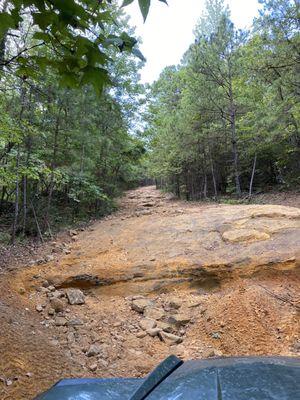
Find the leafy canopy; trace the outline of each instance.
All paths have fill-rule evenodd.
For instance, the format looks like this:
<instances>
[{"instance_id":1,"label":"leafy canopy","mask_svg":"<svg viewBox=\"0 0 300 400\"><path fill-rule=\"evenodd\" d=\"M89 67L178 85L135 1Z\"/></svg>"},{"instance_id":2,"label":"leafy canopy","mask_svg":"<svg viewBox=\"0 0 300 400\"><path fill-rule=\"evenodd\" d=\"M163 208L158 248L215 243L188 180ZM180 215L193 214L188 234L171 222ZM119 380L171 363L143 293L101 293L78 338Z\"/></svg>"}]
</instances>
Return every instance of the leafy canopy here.
<instances>
[{"instance_id":1,"label":"leafy canopy","mask_svg":"<svg viewBox=\"0 0 300 400\"><path fill-rule=\"evenodd\" d=\"M124 31L118 35L112 34L112 27L117 24L120 11L113 0L63 0L6 0L0 7L0 73L11 67L16 73L24 79L35 76L38 69L43 71L50 66L58 73L64 85L70 87L79 87L86 84L92 84L100 93L103 86L111 83L108 71L108 64L114 62L110 57L112 46L122 52L130 52L145 62L144 57L137 48L137 40ZM138 0L145 20L150 6L150 1ZM26 36L26 41L20 47L20 38ZM35 33L25 36L24 32L29 27L28 31ZM40 53L39 48L47 48L47 52ZM132 1L126 0L123 5L129 5ZM13 41L17 37L18 44Z\"/></svg>"}]
</instances>

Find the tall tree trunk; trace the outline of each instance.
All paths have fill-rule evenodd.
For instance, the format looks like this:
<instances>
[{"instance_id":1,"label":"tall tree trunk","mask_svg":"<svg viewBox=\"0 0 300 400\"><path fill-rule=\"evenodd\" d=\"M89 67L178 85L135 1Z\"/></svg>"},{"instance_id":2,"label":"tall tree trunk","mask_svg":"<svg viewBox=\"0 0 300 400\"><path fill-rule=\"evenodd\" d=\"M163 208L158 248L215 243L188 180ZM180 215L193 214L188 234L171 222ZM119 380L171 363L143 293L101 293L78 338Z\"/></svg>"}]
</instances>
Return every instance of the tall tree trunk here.
<instances>
[{"instance_id":1,"label":"tall tree trunk","mask_svg":"<svg viewBox=\"0 0 300 400\"><path fill-rule=\"evenodd\" d=\"M181 195L180 190L180 186L179 177L180 176L176 175L176 195L179 199Z\"/></svg>"},{"instance_id":2,"label":"tall tree trunk","mask_svg":"<svg viewBox=\"0 0 300 400\"><path fill-rule=\"evenodd\" d=\"M241 197L242 192L241 191L240 179L239 166L239 157L237 145L236 122L236 108L234 102L233 92L232 87L231 66L229 61L229 90L230 112L230 119L231 137L233 157L236 192L237 196Z\"/></svg>"},{"instance_id":3,"label":"tall tree trunk","mask_svg":"<svg viewBox=\"0 0 300 400\"><path fill-rule=\"evenodd\" d=\"M256 168L257 156L257 154L255 154L254 158L252 171L250 183L249 188L249 198L251 198L252 194L252 190L254 177Z\"/></svg>"},{"instance_id":4,"label":"tall tree trunk","mask_svg":"<svg viewBox=\"0 0 300 400\"><path fill-rule=\"evenodd\" d=\"M205 174L204 178L204 182L203 193L204 199L207 199L207 175Z\"/></svg>"},{"instance_id":5,"label":"tall tree trunk","mask_svg":"<svg viewBox=\"0 0 300 400\"><path fill-rule=\"evenodd\" d=\"M16 176L15 193L15 197L14 216L11 237L11 244L15 243L17 227L18 223L19 207L19 174L20 154L20 145L19 143L17 150L16 169Z\"/></svg>"},{"instance_id":6,"label":"tall tree trunk","mask_svg":"<svg viewBox=\"0 0 300 400\"><path fill-rule=\"evenodd\" d=\"M25 234L26 229L27 213L27 177L25 174L23 177L23 221L22 230L24 236Z\"/></svg>"},{"instance_id":7,"label":"tall tree trunk","mask_svg":"<svg viewBox=\"0 0 300 400\"><path fill-rule=\"evenodd\" d=\"M211 160L211 169L213 184L215 197L216 199L218 198L218 194L216 182L214 167L212 159Z\"/></svg>"},{"instance_id":8,"label":"tall tree trunk","mask_svg":"<svg viewBox=\"0 0 300 400\"><path fill-rule=\"evenodd\" d=\"M27 219L28 199L28 178L26 172L23 178L23 225L22 230L24 235L25 235ZM26 157L26 161L25 165L26 169L29 167L29 163L31 155L32 142L32 138L30 134L29 132L25 140L27 153ZM29 120L30 123L32 123L32 118L33 114L32 107L32 91L30 87L28 104Z\"/></svg>"},{"instance_id":9,"label":"tall tree trunk","mask_svg":"<svg viewBox=\"0 0 300 400\"><path fill-rule=\"evenodd\" d=\"M6 41L7 35L7 31L2 35L2 39L0 41L0 71L4 70L3 69L5 59ZM7 9L8 4L8 0L5 0L3 3L2 8L0 3L0 11L1 13L6 11ZM0 78L1 80L1 76L0 74Z\"/></svg>"},{"instance_id":10,"label":"tall tree trunk","mask_svg":"<svg viewBox=\"0 0 300 400\"><path fill-rule=\"evenodd\" d=\"M211 172L212 176L214 192L214 195L216 199L218 198L218 194L216 180L215 174L214 165L212 157L211 149L209 145L208 147L208 153L210 165Z\"/></svg>"},{"instance_id":11,"label":"tall tree trunk","mask_svg":"<svg viewBox=\"0 0 300 400\"><path fill-rule=\"evenodd\" d=\"M234 110L231 114L230 121L232 137L232 149L233 153L234 169L235 179L236 193L238 197L241 197L240 172L239 174L239 158L237 146L236 130L235 121L235 112Z\"/></svg>"},{"instance_id":12,"label":"tall tree trunk","mask_svg":"<svg viewBox=\"0 0 300 400\"><path fill-rule=\"evenodd\" d=\"M0 202L0 211L2 210L4 203L4 201L7 190L6 186L2 186L2 192Z\"/></svg>"},{"instance_id":13,"label":"tall tree trunk","mask_svg":"<svg viewBox=\"0 0 300 400\"><path fill-rule=\"evenodd\" d=\"M35 221L36 222L37 232L41 242L43 243L44 241L40 227L37 217L35 209L33 204L31 201L31 205Z\"/></svg>"}]
</instances>

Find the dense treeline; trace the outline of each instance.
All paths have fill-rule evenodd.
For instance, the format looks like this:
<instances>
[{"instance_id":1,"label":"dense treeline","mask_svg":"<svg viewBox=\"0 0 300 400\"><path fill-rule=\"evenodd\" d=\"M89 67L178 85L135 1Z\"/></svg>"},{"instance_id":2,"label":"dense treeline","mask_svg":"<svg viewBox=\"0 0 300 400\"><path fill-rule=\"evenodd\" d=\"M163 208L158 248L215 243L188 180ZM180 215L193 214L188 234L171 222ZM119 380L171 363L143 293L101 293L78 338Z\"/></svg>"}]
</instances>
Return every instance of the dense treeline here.
<instances>
[{"instance_id":1,"label":"dense treeline","mask_svg":"<svg viewBox=\"0 0 300 400\"><path fill-rule=\"evenodd\" d=\"M151 92L151 104L148 110L148 126L147 133L150 144L149 172L152 177L161 185L186 199L196 199L219 196L223 194L250 195L255 191L265 190L276 185L282 185L293 188L300 183L300 108L299 104L300 88L300 3L296 0L260 0L262 6L259 17L254 22L251 32L236 30L230 19L230 13L222 0L208 0L206 11L195 28L195 40L184 56L181 65L165 68L158 81L153 84Z\"/></svg>"},{"instance_id":2,"label":"dense treeline","mask_svg":"<svg viewBox=\"0 0 300 400\"><path fill-rule=\"evenodd\" d=\"M142 88L138 83L139 77L138 72L142 62L129 51L120 53L119 48L108 48L106 53L110 58L105 67L111 84L103 89L104 82L97 74L79 85L77 81L85 77L86 69L82 72L76 65L87 65L97 59L97 47L93 55L84 36L79 37L83 43L79 54L73 55L74 72L67 69L61 74L47 62L57 56L55 46L37 46L36 32L41 33L29 15L18 29L5 37L5 44L2 48L2 68L0 74L0 212L2 237L13 242L17 236L36 235L42 239L53 232L59 226L90 215L102 215L112 210L114 197L122 190L136 183L139 178L140 159L144 152L144 146L135 133L133 124L139 117L137 112ZM121 11L110 4L107 9L113 12L118 24L109 23L106 29L114 39L123 35L123 31L133 33ZM70 52L59 58L60 62L71 63ZM102 28L95 24L100 36ZM41 59L46 63L42 68ZM95 86L102 89L95 91Z\"/></svg>"}]
</instances>

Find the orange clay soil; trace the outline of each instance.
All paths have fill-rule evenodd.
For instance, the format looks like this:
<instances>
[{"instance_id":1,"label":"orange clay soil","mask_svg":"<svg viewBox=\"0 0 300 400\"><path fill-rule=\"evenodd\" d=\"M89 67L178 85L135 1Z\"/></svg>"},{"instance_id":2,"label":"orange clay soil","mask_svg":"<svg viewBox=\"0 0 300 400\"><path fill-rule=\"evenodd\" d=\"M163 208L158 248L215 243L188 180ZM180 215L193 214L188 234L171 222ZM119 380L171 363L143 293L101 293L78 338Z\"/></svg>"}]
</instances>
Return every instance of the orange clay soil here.
<instances>
[{"instance_id":1,"label":"orange clay soil","mask_svg":"<svg viewBox=\"0 0 300 400\"><path fill-rule=\"evenodd\" d=\"M298 208L268 205L221 205L199 204L176 201L150 187L128 192L120 202L120 211L80 232L71 231L72 245L65 246L63 255L55 250L61 243L53 242L51 253L44 264L28 266L2 275L0 286L0 344L1 352L0 375L0 399L30 399L64 377L90 377L143 376L171 352L185 359L241 355L276 355L299 356L299 300L300 212ZM75 289L82 291L84 304L70 305L66 296Z\"/></svg>"}]
</instances>

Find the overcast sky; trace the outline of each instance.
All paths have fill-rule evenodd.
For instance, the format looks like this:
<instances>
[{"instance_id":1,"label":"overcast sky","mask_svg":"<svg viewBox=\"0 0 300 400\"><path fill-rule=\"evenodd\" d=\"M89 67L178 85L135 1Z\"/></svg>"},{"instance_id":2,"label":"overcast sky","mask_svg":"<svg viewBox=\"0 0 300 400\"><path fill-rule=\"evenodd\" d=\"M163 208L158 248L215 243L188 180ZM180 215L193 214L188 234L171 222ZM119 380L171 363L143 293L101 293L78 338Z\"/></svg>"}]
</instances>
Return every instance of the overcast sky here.
<instances>
[{"instance_id":1,"label":"overcast sky","mask_svg":"<svg viewBox=\"0 0 300 400\"><path fill-rule=\"evenodd\" d=\"M125 8L126 12L131 16L131 24L137 27L137 35L141 37L143 41L141 48L143 55L147 58L147 62L141 74L143 82L151 82L157 79L160 73L165 66L179 63L182 56L193 40L193 30L195 25L203 10L205 0L168 0L169 6L156 0L152 2L150 13L146 22L144 25L137 1L133 4ZM257 15L258 9L258 0L226 0L230 7L233 21L238 28L250 27L253 19Z\"/></svg>"}]
</instances>

